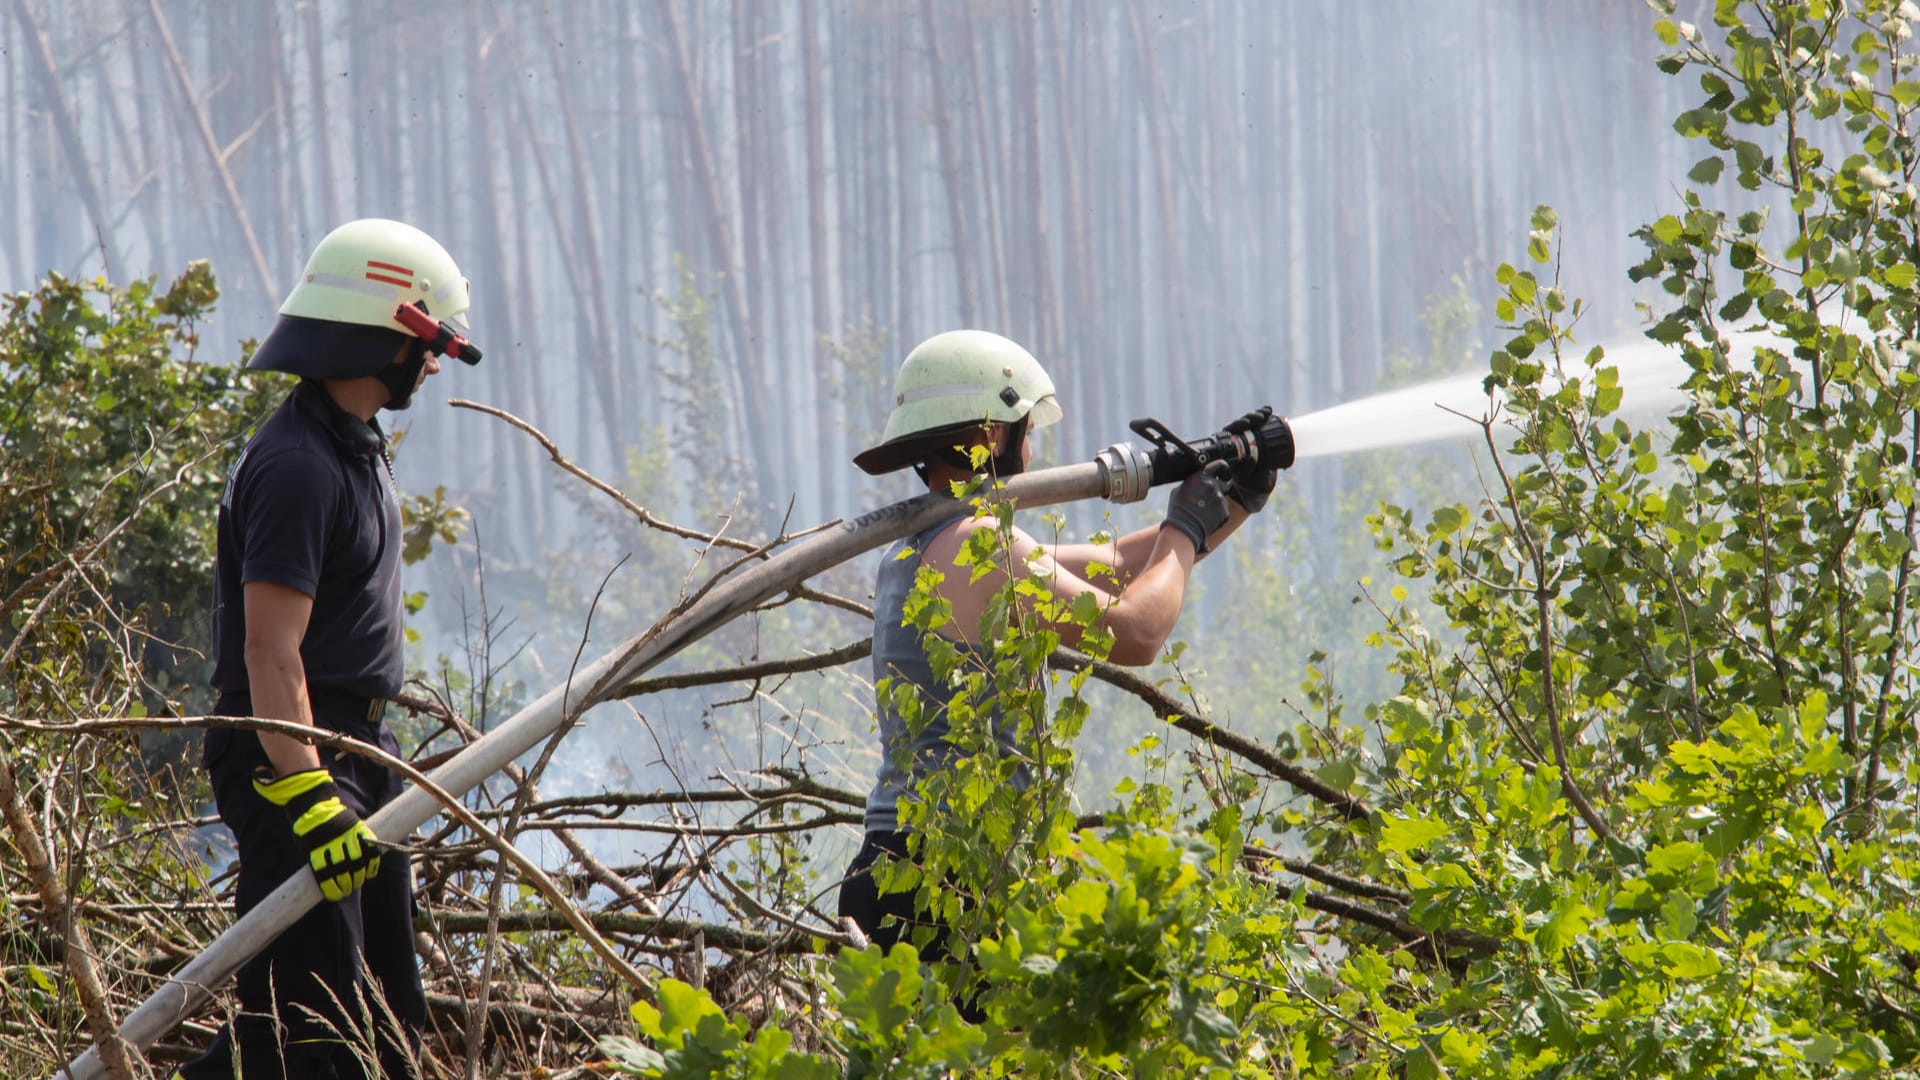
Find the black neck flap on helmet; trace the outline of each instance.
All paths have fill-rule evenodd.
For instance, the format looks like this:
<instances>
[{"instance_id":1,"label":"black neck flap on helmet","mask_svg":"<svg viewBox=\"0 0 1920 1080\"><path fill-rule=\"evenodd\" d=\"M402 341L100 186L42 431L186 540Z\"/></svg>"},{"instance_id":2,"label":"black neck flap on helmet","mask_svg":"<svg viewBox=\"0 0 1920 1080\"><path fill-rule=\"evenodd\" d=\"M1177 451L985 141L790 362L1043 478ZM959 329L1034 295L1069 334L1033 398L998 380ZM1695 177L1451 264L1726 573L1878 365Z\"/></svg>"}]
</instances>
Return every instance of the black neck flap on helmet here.
<instances>
[{"instance_id":1,"label":"black neck flap on helmet","mask_svg":"<svg viewBox=\"0 0 1920 1080\"><path fill-rule=\"evenodd\" d=\"M1021 474L1025 467L1023 449L1030 424L1030 416L1025 416L1004 426L1007 436L1001 451L989 459L988 475L1000 479L1007 479ZM930 456L938 459L953 467L971 474L974 470L971 454L953 443L955 436L977 429L978 425L965 425L948 435L946 444L938 446ZM913 464L914 470L923 482L928 482L929 473L926 461Z\"/></svg>"},{"instance_id":2,"label":"black neck flap on helmet","mask_svg":"<svg viewBox=\"0 0 1920 1080\"><path fill-rule=\"evenodd\" d=\"M249 360L248 369L279 371L317 379L349 379L381 374L409 340L418 340L400 330L283 314Z\"/></svg>"}]
</instances>

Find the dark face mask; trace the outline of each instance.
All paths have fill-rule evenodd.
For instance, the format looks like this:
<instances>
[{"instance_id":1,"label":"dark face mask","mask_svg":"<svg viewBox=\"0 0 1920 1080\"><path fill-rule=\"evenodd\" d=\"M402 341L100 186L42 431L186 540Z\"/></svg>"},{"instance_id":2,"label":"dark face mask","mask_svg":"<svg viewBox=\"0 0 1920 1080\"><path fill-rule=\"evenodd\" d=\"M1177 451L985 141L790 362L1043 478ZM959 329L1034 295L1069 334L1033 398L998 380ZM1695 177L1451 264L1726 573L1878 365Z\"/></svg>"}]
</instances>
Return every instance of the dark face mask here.
<instances>
[{"instance_id":1,"label":"dark face mask","mask_svg":"<svg viewBox=\"0 0 1920 1080\"><path fill-rule=\"evenodd\" d=\"M428 356L427 343L416 339L410 347L409 357L403 362L388 365L377 376L390 393L390 398L383 408L396 411L410 408L412 395Z\"/></svg>"}]
</instances>

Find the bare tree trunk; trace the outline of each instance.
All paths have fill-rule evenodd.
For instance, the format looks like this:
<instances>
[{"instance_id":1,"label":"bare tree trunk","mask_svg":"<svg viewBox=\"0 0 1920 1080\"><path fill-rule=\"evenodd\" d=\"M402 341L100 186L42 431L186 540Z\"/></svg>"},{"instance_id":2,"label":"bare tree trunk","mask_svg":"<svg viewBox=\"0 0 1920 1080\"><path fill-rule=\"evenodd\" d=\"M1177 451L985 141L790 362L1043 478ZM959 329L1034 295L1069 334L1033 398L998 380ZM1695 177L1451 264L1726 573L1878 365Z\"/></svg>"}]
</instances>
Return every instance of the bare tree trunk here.
<instances>
[{"instance_id":1,"label":"bare tree trunk","mask_svg":"<svg viewBox=\"0 0 1920 1080\"><path fill-rule=\"evenodd\" d=\"M1031 246L1035 291L1035 345L1042 355L1058 355L1063 349L1059 294L1054 275L1050 218L1046 208L1044 180L1045 158L1040 137L1042 106L1040 98L1040 65L1037 9L1021 6L1016 13L1014 81L1016 97L1015 103L1022 140L1021 156L1030 218L1031 237L1025 239Z\"/></svg>"},{"instance_id":2,"label":"bare tree trunk","mask_svg":"<svg viewBox=\"0 0 1920 1080\"><path fill-rule=\"evenodd\" d=\"M1094 270L1088 242L1088 213L1080 172L1080 147L1070 108L1070 85L1065 58L1073 40L1062 30L1062 3L1049 7L1053 67L1056 122L1059 132L1057 143L1063 179L1067 231L1063 263L1066 302L1064 312L1067 345L1065 350L1078 376L1098 371L1110 348L1102 320L1096 317L1091 287ZM1067 417L1077 445L1085 446L1090 432L1091 409Z\"/></svg>"},{"instance_id":3,"label":"bare tree trunk","mask_svg":"<svg viewBox=\"0 0 1920 1080\"><path fill-rule=\"evenodd\" d=\"M313 171L318 177L320 222L324 231L341 222L342 214L334 183L334 154L332 136L332 122L327 99L327 82L324 57L324 39L319 4L309 4L303 8L312 124Z\"/></svg>"},{"instance_id":4,"label":"bare tree trunk","mask_svg":"<svg viewBox=\"0 0 1920 1080\"><path fill-rule=\"evenodd\" d=\"M230 208L246 242L262 287L267 297L275 301L279 300L279 292L228 165L231 148L224 148L219 144L209 123L205 109L179 51L157 0L148 0L148 6L160 35L180 89L194 120L205 150Z\"/></svg>"},{"instance_id":5,"label":"bare tree trunk","mask_svg":"<svg viewBox=\"0 0 1920 1080\"><path fill-rule=\"evenodd\" d=\"M304 169L300 167L299 146L287 118L293 114L293 83L292 66L283 52L287 32L274 5L263 5L262 12L269 47L264 49L267 80L272 92L272 103L266 119L266 144L274 149L263 170L274 191L277 254L282 265L289 265L301 257L296 240L296 221L303 216L307 201L304 197Z\"/></svg>"},{"instance_id":6,"label":"bare tree trunk","mask_svg":"<svg viewBox=\"0 0 1920 1080\"><path fill-rule=\"evenodd\" d=\"M995 180L997 174L993 147L1000 144L989 129L990 119L997 113L995 95L991 95L983 75L976 40L974 17L962 19L959 37L965 57L970 87L973 96L978 159L975 172L985 218L991 263L989 275L993 290L994 312L991 318L1002 327L1008 326L1012 317L1008 296L1007 268L1004 250L1004 236Z\"/></svg>"},{"instance_id":7,"label":"bare tree trunk","mask_svg":"<svg viewBox=\"0 0 1920 1080\"><path fill-rule=\"evenodd\" d=\"M590 369L597 387L608 466L617 469L621 463L625 421L618 409L621 398L620 354L611 348L605 287L607 278L600 254L600 229L591 186L591 166L580 131L570 81L560 60L561 32L552 20L551 9L543 9L542 21L547 37L547 53L558 97L573 181L572 207L578 235L567 258L571 269L583 254L584 262L574 276L586 346L575 359ZM564 241L567 228L556 218L557 235Z\"/></svg>"},{"instance_id":8,"label":"bare tree trunk","mask_svg":"<svg viewBox=\"0 0 1920 1080\"><path fill-rule=\"evenodd\" d=\"M27 43L25 51L30 62L35 64L65 159L73 176L82 201L93 223L108 278L121 282L124 265L95 177L57 68L49 42L27 0L14 0L14 12Z\"/></svg>"},{"instance_id":9,"label":"bare tree trunk","mask_svg":"<svg viewBox=\"0 0 1920 1080\"><path fill-rule=\"evenodd\" d=\"M512 196L513 241L509 246L513 254L515 278L502 302L514 304L514 320L518 329L515 339L529 362L500 365L503 375L519 380L516 391L508 395L516 400L516 413L529 419L539 418L548 402L545 364L540 362L547 336L533 286L537 278L533 267L534 233L527 219L536 196L527 174L527 154L507 154ZM526 489L536 495L529 505L543 522L554 520L555 486L541 481L541 463L526 440L512 440Z\"/></svg>"},{"instance_id":10,"label":"bare tree trunk","mask_svg":"<svg viewBox=\"0 0 1920 1080\"><path fill-rule=\"evenodd\" d=\"M743 395L742 436L754 463L773 461L769 430L772 419L762 374L762 344L754 335L741 270L734 256L734 244L721 183L708 134L688 41L675 0L657 0L657 9L665 31L670 60L677 68L676 82L687 125L709 247L722 275L723 290Z\"/></svg>"},{"instance_id":11,"label":"bare tree trunk","mask_svg":"<svg viewBox=\"0 0 1920 1080\"><path fill-rule=\"evenodd\" d=\"M812 478L804 463L819 454L821 426L807 410L809 362L804 351L792 347L793 290L788 287L794 268L790 265L791 171L787 153L787 103L790 96L783 84L780 41L786 39L786 10L759 5L751 22L757 44L753 54L755 96L767 136L758 140L757 173L764 179L760 199L765 226L764 272L755 276L764 297L753 300L768 335L767 353L778 400L789 406L779 411L783 422L783 486L804 498L809 496ZM826 516L828 508L823 505L800 513L803 521ZM774 21L770 28L766 21L770 11Z\"/></svg>"},{"instance_id":12,"label":"bare tree trunk","mask_svg":"<svg viewBox=\"0 0 1920 1080\"><path fill-rule=\"evenodd\" d=\"M882 120L888 134L882 145L890 147L891 188L894 201L890 216L895 231L890 248L897 262L892 275L894 303L892 321L904 347L928 335L929 329L920 323L920 307L915 303L917 247L912 210L914 203L912 185L917 173L909 156L916 142L909 134L919 128L912 120L915 110L913 84L907 77L905 43L896 41L890 50L889 81L894 93L887 98L889 105ZM889 28L896 36L906 37L897 22Z\"/></svg>"},{"instance_id":13,"label":"bare tree trunk","mask_svg":"<svg viewBox=\"0 0 1920 1080\"><path fill-rule=\"evenodd\" d=\"M932 91L932 108L942 174L946 191L946 205L958 291L959 312L962 325L975 327L978 302L972 254L972 238L965 207L966 193L959 172L958 155L946 85L946 60L941 42L943 35L932 0L921 0L921 12L930 58L928 76Z\"/></svg>"},{"instance_id":14,"label":"bare tree trunk","mask_svg":"<svg viewBox=\"0 0 1920 1080\"><path fill-rule=\"evenodd\" d=\"M27 186L22 175L18 156L10 158L8 181L0 191L0 248L5 251L12 264L12 281L23 284L34 279L27 268L29 257L19 229L20 202ZM11 24L0 24L0 82L4 85L6 146L14 147L24 146L19 118L24 111L14 58L18 50L8 44L12 37Z\"/></svg>"},{"instance_id":15,"label":"bare tree trunk","mask_svg":"<svg viewBox=\"0 0 1920 1080\"><path fill-rule=\"evenodd\" d=\"M830 295L831 260L827 236L827 169L823 117L828 106L821 89L816 0L802 0L800 33L806 113L805 142L808 225L809 281L812 338L808 348L814 371L815 415L822 432L843 430L845 423L835 423L829 415L835 404L830 392L833 359L827 344L834 334ZM839 504L840 476L844 470L834 439L827 437L816 461L820 499L829 512Z\"/></svg>"},{"instance_id":16,"label":"bare tree trunk","mask_svg":"<svg viewBox=\"0 0 1920 1080\"><path fill-rule=\"evenodd\" d=\"M735 184L741 229L742 257L739 273L745 303L746 324L753 351L764 358L758 363L748 360L761 374L759 381L767 388L776 384L779 348L768 341L765 328L766 272L762 240L765 221L760 172L756 161L762 136L755 120L756 109L753 55L758 48L752 16L758 5L733 5L731 22L732 46L730 53L735 134ZM760 478L765 496L783 502L793 487L785 465L790 460L785 453L757 457L752 469ZM783 409L763 414L752 423L770 428L765 441L770 447L787 448L790 412Z\"/></svg>"},{"instance_id":17,"label":"bare tree trunk","mask_svg":"<svg viewBox=\"0 0 1920 1080\"><path fill-rule=\"evenodd\" d=\"M1131 8L1134 35L1144 76L1142 102L1155 173L1159 219L1161 264L1157 269L1163 288L1165 353L1157 367L1174 375L1170 380L1168 401L1175 426L1191 422L1186 381L1179 373L1188 371L1182 340L1183 307L1180 292L1183 272L1177 208L1172 193L1172 177L1163 112L1165 98L1159 74L1157 56L1158 43L1149 33L1143 1L1137 0Z\"/></svg>"}]
</instances>

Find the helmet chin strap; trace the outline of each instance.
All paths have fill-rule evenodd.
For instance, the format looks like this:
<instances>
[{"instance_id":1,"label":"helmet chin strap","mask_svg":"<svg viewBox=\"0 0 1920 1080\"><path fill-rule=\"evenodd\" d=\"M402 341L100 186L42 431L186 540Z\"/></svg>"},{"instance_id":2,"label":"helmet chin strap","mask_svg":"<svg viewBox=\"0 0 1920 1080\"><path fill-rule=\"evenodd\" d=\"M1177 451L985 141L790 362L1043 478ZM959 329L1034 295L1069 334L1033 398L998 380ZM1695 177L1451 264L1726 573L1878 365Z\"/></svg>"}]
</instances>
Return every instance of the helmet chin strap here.
<instances>
[{"instance_id":1,"label":"helmet chin strap","mask_svg":"<svg viewBox=\"0 0 1920 1080\"><path fill-rule=\"evenodd\" d=\"M396 411L404 410L410 407L412 395L428 357L428 342L417 340L412 343L409 356L405 361L387 366L376 376L389 391L390 397L384 408Z\"/></svg>"}]
</instances>

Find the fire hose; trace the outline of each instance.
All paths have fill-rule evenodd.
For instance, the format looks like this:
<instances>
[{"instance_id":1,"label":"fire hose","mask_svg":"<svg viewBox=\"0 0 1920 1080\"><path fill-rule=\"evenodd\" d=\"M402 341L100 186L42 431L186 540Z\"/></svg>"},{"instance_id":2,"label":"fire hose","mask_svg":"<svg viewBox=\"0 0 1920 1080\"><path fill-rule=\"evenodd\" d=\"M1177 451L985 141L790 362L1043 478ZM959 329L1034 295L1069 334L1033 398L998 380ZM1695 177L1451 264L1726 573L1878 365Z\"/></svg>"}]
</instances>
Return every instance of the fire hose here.
<instances>
[{"instance_id":1,"label":"fire hose","mask_svg":"<svg viewBox=\"0 0 1920 1080\"><path fill-rule=\"evenodd\" d=\"M625 642L572 675L430 774L436 785L457 798L538 744L570 718L607 699L618 688L726 623L828 569L952 515L959 504L948 495L930 492L868 513L810 537L718 585L676 617ZM1288 469L1294 461L1293 436L1285 419L1275 416L1250 432L1217 435L1188 444L1155 420L1134 420L1132 429L1154 444L1148 449L1121 442L1102 450L1091 462L1036 471L1007 480L1001 496L1018 506L1041 506L1099 497L1118 503L1138 501L1153 487L1182 480L1212 461L1252 460ZM323 898L311 873L293 876L240 919L126 1017L119 1027L120 1038L142 1051L211 999L211 993ZM425 789L412 786L366 821L376 836L406 837L435 815L438 803ZM91 1080L105 1074L97 1047L92 1047L55 1076L73 1080Z\"/></svg>"}]
</instances>

